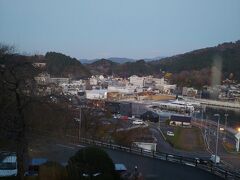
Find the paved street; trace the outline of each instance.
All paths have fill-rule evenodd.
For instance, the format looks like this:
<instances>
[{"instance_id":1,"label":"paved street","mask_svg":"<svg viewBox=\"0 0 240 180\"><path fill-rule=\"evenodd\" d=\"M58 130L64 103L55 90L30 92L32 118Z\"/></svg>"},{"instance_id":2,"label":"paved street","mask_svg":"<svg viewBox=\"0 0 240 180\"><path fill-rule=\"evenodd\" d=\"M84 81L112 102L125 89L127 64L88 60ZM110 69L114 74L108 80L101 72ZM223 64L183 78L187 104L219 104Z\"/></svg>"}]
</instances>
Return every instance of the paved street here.
<instances>
[{"instance_id":1,"label":"paved street","mask_svg":"<svg viewBox=\"0 0 240 180\"><path fill-rule=\"evenodd\" d=\"M114 163L123 163L127 166L128 170L132 170L137 165L140 172L141 171L146 179L160 179L165 180L163 179L169 180L174 179L184 180L193 179L197 180L203 179L207 180L208 179L221 179L205 171L192 167L160 160L158 160L133 154L125 153L127 152L108 150L110 149L103 149L106 150L110 157L113 159ZM30 143L30 157L46 157L50 160L57 161L61 163L66 164L67 160L79 149L84 146L78 146L73 144L69 144L59 141L42 138L32 137Z\"/></svg>"},{"instance_id":2,"label":"paved street","mask_svg":"<svg viewBox=\"0 0 240 180\"><path fill-rule=\"evenodd\" d=\"M218 153L218 154L223 162L232 168L236 169L236 170L240 171L240 154L234 153L230 153L226 151L223 145L223 139L224 135L223 132L219 131ZM216 123L207 123L207 124L196 121L193 123L201 127L202 125L205 130L205 126L206 128L206 136L207 142L209 145L209 151L214 154L215 154L216 142ZM232 134L228 133L227 133L226 137L226 141L230 143L231 144L235 145L235 141Z\"/></svg>"},{"instance_id":3,"label":"paved street","mask_svg":"<svg viewBox=\"0 0 240 180\"><path fill-rule=\"evenodd\" d=\"M158 138L157 139L158 145L158 150L162 152L165 152L174 154L184 156L191 157L195 158L196 157L204 159L209 159L210 155L211 154L207 151L186 151L173 148L168 142L166 142L161 134L158 129L158 123L154 124L153 122L151 125L149 124L151 132L153 133L154 137ZM164 122L162 123L161 124L161 129L167 131L163 128L167 128L164 124L166 123ZM174 131L170 129L169 129L167 130Z\"/></svg>"}]
</instances>

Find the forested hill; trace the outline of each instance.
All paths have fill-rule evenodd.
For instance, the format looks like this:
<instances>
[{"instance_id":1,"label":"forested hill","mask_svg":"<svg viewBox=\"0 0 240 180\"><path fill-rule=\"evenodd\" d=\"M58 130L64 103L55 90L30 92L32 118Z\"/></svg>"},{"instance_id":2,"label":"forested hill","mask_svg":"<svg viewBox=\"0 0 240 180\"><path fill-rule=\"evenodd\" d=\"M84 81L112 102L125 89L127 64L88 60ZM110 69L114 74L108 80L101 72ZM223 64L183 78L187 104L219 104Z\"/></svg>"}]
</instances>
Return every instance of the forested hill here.
<instances>
[{"instance_id":1,"label":"forested hill","mask_svg":"<svg viewBox=\"0 0 240 180\"><path fill-rule=\"evenodd\" d=\"M101 59L99 60L98 60L90 64L86 64L86 66L90 71L91 73L95 75L95 74L112 75L115 68L116 67L121 64L119 64L106 59Z\"/></svg>"},{"instance_id":2,"label":"forested hill","mask_svg":"<svg viewBox=\"0 0 240 180\"><path fill-rule=\"evenodd\" d=\"M121 64L112 62L108 60L101 60L86 66L95 74L117 75L126 77L134 74L142 76L145 75L160 75L163 71L172 73L171 80L175 83L182 83L182 85L196 86L200 86L204 85L209 84L210 80L211 73L211 69L215 58L218 62L221 58L222 62L222 70L223 78L228 77L231 72L234 76L232 77L240 81L240 41L225 43L212 47L201 49L178 55L161 59L161 60L147 62L143 60L141 60L134 62L129 62Z\"/></svg>"},{"instance_id":3,"label":"forested hill","mask_svg":"<svg viewBox=\"0 0 240 180\"><path fill-rule=\"evenodd\" d=\"M102 59L90 64L87 64L86 67L90 70L92 74L96 74L113 75L124 77L127 77L133 75L137 75L141 76L155 74L153 67L152 65L148 63L143 60L141 60L134 62L127 62L122 64L110 61L111 60L104 59Z\"/></svg>"},{"instance_id":4,"label":"forested hill","mask_svg":"<svg viewBox=\"0 0 240 180\"><path fill-rule=\"evenodd\" d=\"M211 81L212 74L211 70L213 66L213 62L217 61L222 63L222 80L231 77L232 80L240 81L240 41L233 43L224 43L214 47L206 48L197 50L187 53L163 59L159 61L155 61L151 62L152 66L156 67L155 72L160 69L166 72L170 72L173 74L170 79L174 83L178 84L180 86L193 86L199 88L205 85L210 85Z\"/></svg>"},{"instance_id":5,"label":"forested hill","mask_svg":"<svg viewBox=\"0 0 240 180\"><path fill-rule=\"evenodd\" d=\"M80 78L89 77L90 75L90 73L88 69L79 62L76 58L72 58L63 54L54 52L47 52L45 56L45 58L47 65L47 72L51 74L52 76L61 77L65 77Z\"/></svg>"},{"instance_id":6,"label":"forested hill","mask_svg":"<svg viewBox=\"0 0 240 180\"><path fill-rule=\"evenodd\" d=\"M178 73L184 70L188 71L191 70L200 70L204 68L210 68L213 63L214 58L218 60L222 59L223 72L228 74L229 73L234 72L232 73L240 73L239 69L240 69L240 41L238 41L234 43L224 43L214 47L206 48L197 50L183 54L174 56L173 57L163 58L162 60L158 61L152 61L151 64L157 66L157 68L161 68L162 70L169 71L174 73ZM240 74L238 74L238 75L240 79Z\"/></svg>"}]
</instances>

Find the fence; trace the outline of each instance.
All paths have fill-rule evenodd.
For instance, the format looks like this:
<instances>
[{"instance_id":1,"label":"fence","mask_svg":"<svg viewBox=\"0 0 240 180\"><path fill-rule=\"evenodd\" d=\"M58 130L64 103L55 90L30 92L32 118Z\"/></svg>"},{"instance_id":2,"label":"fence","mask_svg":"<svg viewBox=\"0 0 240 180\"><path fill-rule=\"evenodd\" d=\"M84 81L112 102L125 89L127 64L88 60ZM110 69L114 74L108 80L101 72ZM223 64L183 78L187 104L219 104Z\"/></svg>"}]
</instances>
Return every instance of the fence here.
<instances>
[{"instance_id":1,"label":"fence","mask_svg":"<svg viewBox=\"0 0 240 180\"><path fill-rule=\"evenodd\" d=\"M110 149L124 151L130 153L137 154L143 156L167 161L181 164L194 167L197 168L202 169L209 172L226 179L238 179L240 180L240 173L225 169L222 167L215 165L211 162L202 160L198 158L194 158L181 156L155 151L150 151L142 148L136 147L129 147L105 142L97 140L89 139L85 138L81 138L79 142L88 145L93 145Z\"/></svg>"},{"instance_id":2,"label":"fence","mask_svg":"<svg viewBox=\"0 0 240 180\"><path fill-rule=\"evenodd\" d=\"M68 135L64 137L75 143L79 143L87 145L93 145L97 146L114 150L118 150L130 153L136 154L147 157L156 159L163 160L175 163L177 163L185 165L190 166L204 170L221 177L227 179L233 179L240 180L240 173L218 166L217 166L212 163L208 161L205 161L201 159L197 158L188 157L165 153L165 152L154 151L150 151L142 148L129 146L129 147L111 143L106 142L98 140L85 138L81 137L79 142L78 137L69 135ZM33 134L37 135L37 132ZM48 138L50 138L49 135Z\"/></svg>"}]
</instances>

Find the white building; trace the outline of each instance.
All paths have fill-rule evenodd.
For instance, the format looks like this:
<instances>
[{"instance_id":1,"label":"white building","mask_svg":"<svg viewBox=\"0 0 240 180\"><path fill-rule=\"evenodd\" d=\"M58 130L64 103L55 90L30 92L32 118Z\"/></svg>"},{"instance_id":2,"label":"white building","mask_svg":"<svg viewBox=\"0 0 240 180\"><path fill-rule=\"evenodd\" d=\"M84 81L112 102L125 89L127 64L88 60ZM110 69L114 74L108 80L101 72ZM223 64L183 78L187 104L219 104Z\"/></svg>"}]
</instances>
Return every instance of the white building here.
<instances>
[{"instance_id":1,"label":"white building","mask_svg":"<svg viewBox=\"0 0 240 180\"><path fill-rule=\"evenodd\" d=\"M148 87L153 86L154 80L153 82L153 77L151 76L146 76L148 77L144 77L144 82L143 86L147 86Z\"/></svg>"},{"instance_id":2,"label":"white building","mask_svg":"<svg viewBox=\"0 0 240 180\"><path fill-rule=\"evenodd\" d=\"M140 77L135 75L129 77L130 84L132 84L134 86L138 86L143 87L144 85L144 77Z\"/></svg>"},{"instance_id":3,"label":"white building","mask_svg":"<svg viewBox=\"0 0 240 180\"><path fill-rule=\"evenodd\" d=\"M107 99L107 89L102 89L98 90L94 89L96 90L86 90L86 98L89 99Z\"/></svg>"},{"instance_id":4,"label":"white building","mask_svg":"<svg viewBox=\"0 0 240 180\"><path fill-rule=\"evenodd\" d=\"M84 81L80 80L78 81L72 81L72 83L64 83L60 85L62 88L64 94L73 95L77 95L79 91L80 92L81 92L85 91L86 87L86 85Z\"/></svg>"},{"instance_id":5,"label":"white building","mask_svg":"<svg viewBox=\"0 0 240 180\"><path fill-rule=\"evenodd\" d=\"M92 76L89 80L89 84L93 86L98 84L98 81L96 77L94 76Z\"/></svg>"},{"instance_id":6,"label":"white building","mask_svg":"<svg viewBox=\"0 0 240 180\"><path fill-rule=\"evenodd\" d=\"M104 81L105 79L103 75L99 75L99 77L98 77L100 81Z\"/></svg>"},{"instance_id":7,"label":"white building","mask_svg":"<svg viewBox=\"0 0 240 180\"><path fill-rule=\"evenodd\" d=\"M153 78L154 84L156 88L158 88L167 83L166 82L164 79L164 78Z\"/></svg>"}]
</instances>

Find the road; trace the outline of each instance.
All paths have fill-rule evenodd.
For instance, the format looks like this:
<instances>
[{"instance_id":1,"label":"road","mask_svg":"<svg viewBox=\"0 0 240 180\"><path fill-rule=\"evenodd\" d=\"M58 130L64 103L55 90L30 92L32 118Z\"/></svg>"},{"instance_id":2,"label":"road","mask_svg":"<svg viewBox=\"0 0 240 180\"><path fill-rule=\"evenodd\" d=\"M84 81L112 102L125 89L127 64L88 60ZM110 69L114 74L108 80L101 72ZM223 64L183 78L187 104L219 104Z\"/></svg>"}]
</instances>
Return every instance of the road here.
<instances>
[{"instance_id":1,"label":"road","mask_svg":"<svg viewBox=\"0 0 240 180\"><path fill-rule=\"evenodd\" d=\"M223 162L228 166L235 170L240 171L240 155L236 153L230 153L226 151L223 145L224 133L220 131L219 132L218 150L218 154ZM216 129L217 131L216 125L218 124L207 121L204 121L204 123L200 123L202 122L200 121L194 120L196 121L193 121L194 124L203 129L203 133L206 129L206 138L205 138L209 147L209 152L213 154L215 154L216 142ZM228 131L226 135L226 137L225 141L226 141L231 144L235 145L235 141L232 134L231 135L231 131Z\"/></svg>"},{"instance_id":2,"label":"road","mask_svg":"<svg viewBox=\"0 0 240 180\"><path fill-rule=\"evenodd\" d=\"M124 163L128 169L128 170L132 170L135 166L138 166L138 170L144 175L144 179L148 179L175 180L176 178L180 180L186 180L190 179L199 180L203 179L205 180L216 179L221 179L221 178L202 170L192 167L175 163L154 159L124 152L115 150L104 149L109 155L113 159L114 163ZM84 147L83 145L78 145L66 143L61 140L57 140L44 137L36 137L32 136L30 140L30 158L37 157L45 157L52 161L56 161L61 163L66 164L69 158L78 150Z\"/></svg>"},{"instance_id":3,"label":"road","mask_svg":"<svg viewBox=\"0 0 240 180\"><path fill-rule=\"evenodd\" d=\"M186 151L173 148L169 143L165 141L165 140L159 131L159 124L157 123L149 123L149 126L150 130L156 139L157 139L158 147L157 147L159 151L164 152L171 153L177 155L183 156L196 158L197 157L203 159L209 159L210 155L211 154L207 151ZM169 126L165 126L165 122L161 122L161 130L167 131L168 130L173 131L172 129L168 129L166 130L166 128L172 128Z\"/></svg>"}]
</instances>

